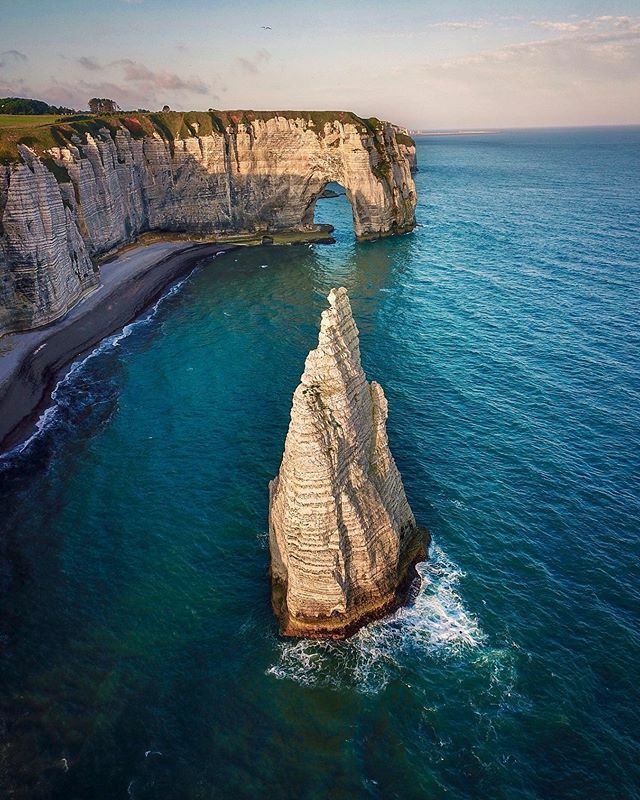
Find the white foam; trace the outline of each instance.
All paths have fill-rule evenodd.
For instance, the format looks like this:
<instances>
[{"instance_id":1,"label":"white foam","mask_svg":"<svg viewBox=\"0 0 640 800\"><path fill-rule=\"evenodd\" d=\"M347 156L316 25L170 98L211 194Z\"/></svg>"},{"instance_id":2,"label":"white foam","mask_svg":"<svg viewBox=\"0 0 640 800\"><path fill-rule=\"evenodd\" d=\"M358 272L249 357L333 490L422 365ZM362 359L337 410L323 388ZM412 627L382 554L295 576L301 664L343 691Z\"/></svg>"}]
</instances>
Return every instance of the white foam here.
<instances>
[{"instance_id":1,"label":"white foam","mask_svg":"<svg viewBox=\"0 0 640 800\"><path fill-rule=\"evenodd\" d=\"M63 390L69 387L80 372L92 359L101 354L119 346L120 342L130 336L135 330L148 324L153 320L163 302L176 294L193 274L194 269L189 275L175 284L163 295L156 302L145 316L124 326L121 331L106 338L93 350L86 356L72 363L68 370L54 388L51 394L52 404L45 409L35 424L35 429L29 438L12 449L0 455L0 463L25 452L43 433L47 431L56 420L61 406Z\"/></svg>"},{"instance_id":2,"label":"white foam","mask_svg":"<svg viewBox=\"0 0 640 800\"><path fill-rule=\"evenodd\" d=\"M462 571L451 562L439 546L435 544L430 549L429 560L418 565L421 584L413 604L400 609L391 617L366 626L357 635L343 642L300 640L279 643L280 655L278 662L266 671L277 678L293 680L304 685L351 686L365 692L377 692L400 670L406 655L416 654L420 657L436 659L457 657L481 647L486 641L474 615L465 608L458 591L458 584L463 575Z\"/></svg>"},{"instance_id":3,"label":"white foam","mask_svg":"<svg viewBox=\"0 0 640 800\"><path fill-rule=\"evenodd\" d=\"M264 530L266 531L261 531L256 534L256 539L260 548L266 549L268 546L268 542L269 536L268 531Z\"/></svg>"}]
</instances>

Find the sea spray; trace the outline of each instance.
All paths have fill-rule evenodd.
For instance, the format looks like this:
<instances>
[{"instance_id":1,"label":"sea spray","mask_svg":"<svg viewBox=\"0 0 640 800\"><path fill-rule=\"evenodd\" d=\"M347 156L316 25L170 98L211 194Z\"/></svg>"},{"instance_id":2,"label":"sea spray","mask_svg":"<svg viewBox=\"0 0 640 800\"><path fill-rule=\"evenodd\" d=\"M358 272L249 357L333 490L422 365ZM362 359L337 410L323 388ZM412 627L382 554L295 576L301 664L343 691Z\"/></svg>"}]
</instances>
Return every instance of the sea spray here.
<instances>
[{"instance_id":1,"label":"sea spray","mask_svg":"<svg viewBox=\"0 0 640 800\"><path fill-rule=\"evenodd\" d=\"M434 543L431 547L428 560L417 565L420 583L415 599L410 605L402 607L389 618L370 624L349 640L342 642L306 640L279 643L280 655L278 662L267 669L267 673L279 679L289 679L308 686L350 687L365 693L376 693L385 687L391 678L401 673L404 657L414 651L433 659L451 659L464 656L477 649L491 650L475 616L466 609L459 592L459 582L465 575L446 555L440 546Z\"/></svg>"}]
</instances>

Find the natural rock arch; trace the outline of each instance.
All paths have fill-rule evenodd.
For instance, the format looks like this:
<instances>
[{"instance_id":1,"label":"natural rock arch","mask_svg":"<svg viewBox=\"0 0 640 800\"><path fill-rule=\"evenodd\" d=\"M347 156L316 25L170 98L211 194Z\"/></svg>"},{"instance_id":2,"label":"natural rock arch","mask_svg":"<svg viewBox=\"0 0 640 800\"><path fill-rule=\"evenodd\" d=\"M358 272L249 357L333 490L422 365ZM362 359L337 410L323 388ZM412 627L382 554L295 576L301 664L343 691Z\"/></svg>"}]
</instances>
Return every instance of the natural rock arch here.
<instances>
[{"instance_id":1,"label":"natural rock arch","mask_svg":"<svg viewBox=\"0 0 640 800\"><path fill-rule=\"evenodd\" d=\"M352 208L355 237L363 240L409 231L415 226L416 193L406 144L394 125L341 112L169 112L162 114L83 119L53 128L45 146L17 144L14 162L0 166L0 301L0 333L46 324L64 313L99 281L95 258L135 240L144 231L163 231L218 237L230 234L314 231L313 208L325 184L335 181L344 186Z\"/></svg>"},{"instance_id":2,"label":"natural rock arch","mask_svg":"<svg viewBox=\"0 0 640 800\"><path fill-rule=\"evenodd\" d=\"M369 164L357 170L348 170L348 164L330 164L324 169L316 171L303 178L304 191L301 200L304 209L301 219L302 228L314 228L314 214L317 202L328 185L334 182L342 187L351 206L354 232L358 239L372 239L409 231L415 226L415 212L416 194L412 179L408 181L404 170L400 168L397 175L393 174L394 166L388 166L390 177L382 176Z\"/></svg>"},{"instance_id":3,"label":"natural rock arch","mask_svg":"<svg viewBox=\"0 0 640 800\"><path fill-rule=\"evenodd\" d=\"M321 186L320 192L315 192L312 196L309 205L305 211L302 222L305 227L311 230L320 226L329 224L333 227L329 218L331 214L327 213L327 219L320 221L318 219L319 203L323 203L326 200L331 210L336 199L341 196L346 198L349 204L351 216L351 226L355 236L356 221L354 213L354 202L352 192L349 192L339 181L328 181ZM325 195L326 190L336 193L334 194ZM325 213L325 208L321 210ZM338 191L333 187L337 187Z\"/></svg>"}]
</instances>

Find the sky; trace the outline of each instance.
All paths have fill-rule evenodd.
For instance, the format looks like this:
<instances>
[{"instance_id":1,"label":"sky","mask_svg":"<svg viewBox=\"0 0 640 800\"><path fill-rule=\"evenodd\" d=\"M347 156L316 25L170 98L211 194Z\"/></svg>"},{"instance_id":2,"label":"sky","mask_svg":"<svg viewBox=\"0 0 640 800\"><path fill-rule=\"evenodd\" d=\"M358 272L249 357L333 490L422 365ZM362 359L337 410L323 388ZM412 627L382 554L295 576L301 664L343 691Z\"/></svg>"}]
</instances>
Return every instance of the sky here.
<instances>
[{"instance_id":1,"label":"sky","mask_svg":"<svg viewBox=\"0 0 640 800\"><path fill-rule=\"evenodd\" d=\"M414 129L489 128L640 123L640 0L538 0L534 3L517 0L434 2L427 0L246 0L67 0L63 3L40 0L2 0L0 39L0 96L23 96L84 110L91 96L114 98L123 109L160 109L165 103L178 110L217 108L351 110L363 116L377 116Z\"/></svg>"}]
</instances>

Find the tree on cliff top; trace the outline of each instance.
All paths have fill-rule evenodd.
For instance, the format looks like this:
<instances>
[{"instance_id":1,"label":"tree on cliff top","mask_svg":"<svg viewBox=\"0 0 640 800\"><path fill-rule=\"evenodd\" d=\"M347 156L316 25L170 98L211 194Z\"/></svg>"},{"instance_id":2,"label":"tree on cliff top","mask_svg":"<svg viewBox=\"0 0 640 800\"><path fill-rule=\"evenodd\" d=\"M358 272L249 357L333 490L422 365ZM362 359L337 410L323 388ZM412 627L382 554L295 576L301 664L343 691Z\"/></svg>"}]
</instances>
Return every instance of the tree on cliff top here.
<instances>
[{"instance_id":1,"label":"tree on cliff top","mask_svg":"<svg viewBox=\"0 0 640 800\"><path fill-rule=\"evenodd\" d=\"M89 107L91 112L95 114L104 113L112 113L119 110L118 104L113 100L106 98L91 98L88 102Z\"/></svg>"},{"instance_id":2,"label":"tree on cliff top","mask_svg":"<svg viewBox=\"0 0 640 800\"><path fill-rule=\"evenodd\" d=\"M75 113L72 108L53 106L43 101L26 98L8 97L10 98L0 98L0 114L22 115L65 114Z\"/></svg>"}]
</instances>

